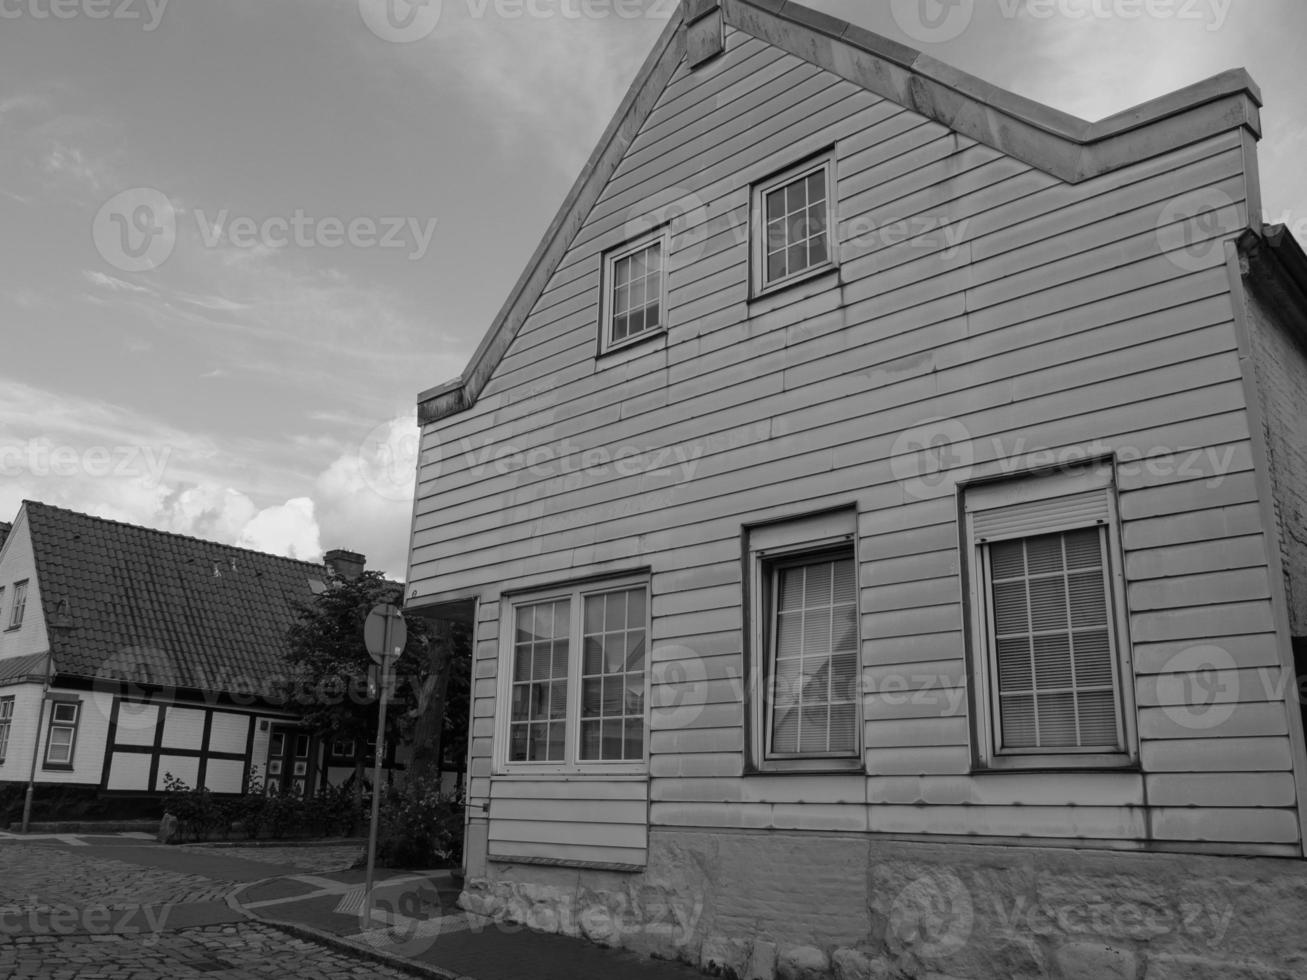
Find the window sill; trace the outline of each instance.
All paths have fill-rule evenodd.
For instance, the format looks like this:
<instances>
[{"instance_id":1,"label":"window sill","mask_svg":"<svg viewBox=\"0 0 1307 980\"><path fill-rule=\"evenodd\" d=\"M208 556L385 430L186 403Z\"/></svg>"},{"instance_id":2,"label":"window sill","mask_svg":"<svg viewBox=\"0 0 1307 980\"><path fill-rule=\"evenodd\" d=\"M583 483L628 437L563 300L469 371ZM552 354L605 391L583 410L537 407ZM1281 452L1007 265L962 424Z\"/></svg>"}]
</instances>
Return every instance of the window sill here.
<instances>
[{"instance_id":1,"label":"window sill","mask_svg":"<svg viewBox=\"0 0 1307 980\"><path fill-rule=\"evenodd\" d=\"M822 758L816 759L772 760L760 763L746 765L744 776L797 774L804 775L865 774L865 768L862 758Z\"/></svg>"},{"instance_id":2,"label":"window sill","mask_svg":"<svg viewBox=\"0 0 1307 980\"><path fill-rule=\"evenodd\" d=\"M823 291L839 284L839 265L828 264L782 282L755 290L749 298L750 313L766 312L770 307L784 305L780 298L785 296L785 302L792 302L793 298L786 295L805 286L812 287L812 293Z\"/></svg>"},{"instance_id":3,"label":"window sill","mask_svg":"<svg viewBox=\"0 0 1307 980\"><path fill-rule=\"evenodd\" d=\"M624 364L639 357L647 355L658 349L665 349L667 345L668 330L665 326L633 340L626 342L618 346L600 350L596 357L596 370L603 370Z\"/></svg>"},{"instance_id":4,"label":"window sill","mask_svg":"<svg viewBox=\"0 0 1307 980\"><path fill-rule=\"evenodd\" d=\"M578 860L563 858L547 858L535 856L518 856L503 854L491 854L486 856L489 863L506 864L520 864L607 871L627 873L640 873L646 871L646 865Z\"/></svg>"},{"instance_id":5,"label":"window sill","mask_svg":"<svg viewBox=\"0 0 1307 980\"><path fill-rule=\"evenodd\" d=\"M496 772L492 778L499 780L524 782L543 780L584 782L597 780L640 781L649 779L647 768L635 769L627 767L618 770L609 771L597 770L569 770L551 769L534 771L515 768Z\"/></svg>"},{"instance_id":6,"label":"window sill","mask_svg":"<svg viewBox=\"0 0 1307 980\"><path fill-rule=\"evenodd\" d=\"M973 765L970 775L977 776L1020 773L1037 774L1065 773L1142 773L1140 761L1126 757L1087 756L1080 759L1070 759L1064 756L1053 756L1045 758L1009 758L995 759L984 765Z\"/></svg>"},{"instance_id":7,"label":"window sill","mask_svg":"<svg viewBox=\"0 0 1307 980\"><path fill-rule=\"evenodd\" d=\"M17 625L12 625L5 628L4 632L15 632L23 628L21 623Z\"/></svg>"},{"instance_id":8,"label":"window sill","mask_svg":"<svg viewBox=\"0 0 1307 980\"><path fill-rule=\"evenodd\" d=\"M74 770L74 766L71 764L61 764L45 763L41 766L43 771L70 772Z\"/></svg>"}]
</instances>

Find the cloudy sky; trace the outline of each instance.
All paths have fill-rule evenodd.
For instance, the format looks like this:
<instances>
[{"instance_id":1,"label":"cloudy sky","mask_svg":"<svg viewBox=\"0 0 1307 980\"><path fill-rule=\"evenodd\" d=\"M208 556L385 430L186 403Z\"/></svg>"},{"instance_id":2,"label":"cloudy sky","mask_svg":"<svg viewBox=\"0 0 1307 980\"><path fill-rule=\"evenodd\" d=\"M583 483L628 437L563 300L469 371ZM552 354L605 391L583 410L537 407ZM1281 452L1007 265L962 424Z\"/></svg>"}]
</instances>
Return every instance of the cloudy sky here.
<instances>
[{"instance_id":1,"label":"cloudy sky","mask_svg":"<svg viewBox=\"0 0 1307 980\"><path fill-rule=\"evenodd\" d=\"M0 519L11 519L23 498L309 559L334 546L366 552L372 566L402 576L411 505L413 408L417 392L458 374L482 336L671 11L671 0L427 0L423 7L395 0L0 0ZM1267 97L1261 158L1268 219L1299 225L1307 216L1299 163L1307 154L1307 106L1296 53L1307 36L1307 4L1286 0L812 0L811 6L861 24L1026 96L1093 120L1231 67L1248 67Z\"/></svg>"}]
</instances>

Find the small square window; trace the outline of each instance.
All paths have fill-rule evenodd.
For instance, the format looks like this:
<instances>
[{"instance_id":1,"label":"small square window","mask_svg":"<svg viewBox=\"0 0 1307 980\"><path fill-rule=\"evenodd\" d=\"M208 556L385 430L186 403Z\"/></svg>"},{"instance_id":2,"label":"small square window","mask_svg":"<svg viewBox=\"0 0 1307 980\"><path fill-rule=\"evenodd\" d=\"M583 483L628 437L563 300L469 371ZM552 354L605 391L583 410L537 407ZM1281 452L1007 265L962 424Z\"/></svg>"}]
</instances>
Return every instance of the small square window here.
<instances>
[{"instance_id":1,"label":"small square window","mask_svg":"<svg viewBox=\"0 0 1307 980\"><path fill-rule=\"evenodd\" d=\"M601 330L601 353L615 350L666 328L667 233L661 229L625 245L605 256L603 270Z\"/></svg>"},{"instance_id":2,"label":"small square window","mask_svg":"<svg viewBox=\"0 0 1307 980\"><path fill-rule=\"evenodd\" d=\"M755 295L834 266L835 246L831 236L835 227L832 189L833 159L828 157L791 169L757 186L754 193L754 291Z\"/></svg>"}]
</instances>

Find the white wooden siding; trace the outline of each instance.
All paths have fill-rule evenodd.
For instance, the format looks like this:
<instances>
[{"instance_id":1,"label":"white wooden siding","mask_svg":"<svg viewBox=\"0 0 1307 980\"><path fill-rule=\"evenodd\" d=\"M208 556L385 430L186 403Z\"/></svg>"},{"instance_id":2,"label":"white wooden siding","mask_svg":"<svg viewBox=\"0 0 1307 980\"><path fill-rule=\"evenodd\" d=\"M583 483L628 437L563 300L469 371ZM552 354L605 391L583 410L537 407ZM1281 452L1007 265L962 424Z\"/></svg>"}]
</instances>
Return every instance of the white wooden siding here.
<instances>
[{"instance_id":1,"label":"white wooden siding","mask_svg":"<svg viewBox=\"0 0 1307 980\"><path fill-rule=\"evenodd\" d=\"M726 53L709 74L677 71L474 407L424 428L409 584L417 598L479 595L471 756L471 801L490 803L490 854L557 858L640 853L645 838L637 807L587 799L571 784L505 782L491 771L499 595L587 574L652 565L652 716L649 818L654 825L816 829L1068 839L1294 843L1296 836L1284 702L1276 699L1265 538L1258 517L1238 349L1221 248L1199 263L1160 254L1158 224L1177 195L1211 187L1227 197L1216 239L1247 225L1248 165L1240 132L1212 137L1073 187L731 29ZM1142 756L1147 773L972 777L956 498L916 499L905 486L894 442L904 430L938 417L964 424L975 470L1020 469L1029 451L1150 454L1154 465L1121 468L1120 505ZM905 677L919 698L869 697L865 709L866 779L743 776L741 524L852 502L858 504L863 665L872 684ZM752 303L748 299L749 184L834 144L841 272ZM688 203L691 220L671 241L667 344L596 363L600 256L672 201ZM1209 732L1181 726L1156 693L1176 653L1198 642L1219 642L1237 663L1243 700L1227 723ZM583 453L635 452L636 473L609 466L582 471ZM947 243L930 229L943 221L957 237ZM916 234L880 235L901 222Z\"/></svg>"}]
</instances>

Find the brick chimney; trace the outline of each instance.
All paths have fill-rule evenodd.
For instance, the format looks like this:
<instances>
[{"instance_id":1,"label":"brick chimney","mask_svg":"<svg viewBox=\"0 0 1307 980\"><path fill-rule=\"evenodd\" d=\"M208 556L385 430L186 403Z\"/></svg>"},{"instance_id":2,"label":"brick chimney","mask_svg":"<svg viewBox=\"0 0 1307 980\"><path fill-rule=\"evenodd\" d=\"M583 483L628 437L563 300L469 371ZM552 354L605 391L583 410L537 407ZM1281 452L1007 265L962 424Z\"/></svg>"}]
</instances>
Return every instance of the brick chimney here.
<instances>
[{"instance_id":1,"label":"brick chimney","mask_svg":"<svg viewBox=\"0 0 1307 980\"><path fill-rule=\"evenodd\" d=\"M364 571L366 559L364 555L343 549L334 549L325 553L323 561L330 575L349 581L356 579Z\"/></svg>"}]
</instances>

